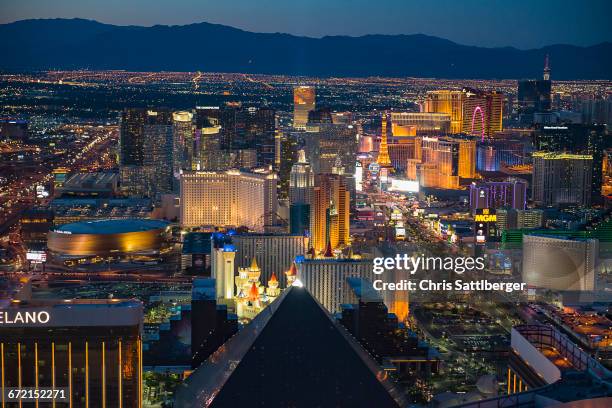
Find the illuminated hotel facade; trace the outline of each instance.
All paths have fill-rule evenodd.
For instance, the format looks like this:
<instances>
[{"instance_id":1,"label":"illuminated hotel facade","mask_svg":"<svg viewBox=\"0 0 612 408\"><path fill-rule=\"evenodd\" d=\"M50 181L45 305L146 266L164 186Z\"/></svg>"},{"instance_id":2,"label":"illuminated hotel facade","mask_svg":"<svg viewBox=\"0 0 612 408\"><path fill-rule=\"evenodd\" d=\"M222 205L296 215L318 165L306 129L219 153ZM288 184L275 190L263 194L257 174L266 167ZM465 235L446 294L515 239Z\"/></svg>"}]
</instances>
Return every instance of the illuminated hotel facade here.
<instances>
[{"instance_id":1,"label":"illuminated hotel facade","mask_svg":"<svg viewBox=\"0 0 612 408\"><path fill-rule=\"evenodd\" d=\"M448 189L458 189L460 178L472 178L476 177L475 165L476 145L474 140L449 138L417 137L415 141L415 161L409 160L407 174L410 179L416 173L421 186Z\"/></svg>"},{"instance_id":2,"label":"illuminated hotel facade","mask_svg":"<svg viewBox=\"0 0 612 408\"><path fill-rule=\"evenodd\" d=\"M448 90L437 90L427 92L424 108L424 112L431 113L442 113L450 115L450 132L454 134L461 133L462 129L463 115L463 101L464 95L462 91Z\"/></svg>"},{"instance_id":3,"label":"illuminated hotel facade","mask_svg":"<svg viewBox=\"0 0 612 408\"><path fill-rule=\"evenodd\" d=\"M404 112L392 112L391 117L393 136L401 136L406 133L406 129L414 128L414 132L416 136L440 136L450 133L451 127L451 115L447 113L426 113Z\"/></svg>"},{"instance_id":4,"label":"illuminated hotel facade","mask_svg":"<svg viewBox=\"0 0 612 408\"><path fill-rule=\"evenodd\" d=\"M194 227L210 225L219 226L244 226L259 232L263 232L265 226L274 224L276 220L277 206L277 175L272 172L244 172L236 170L230 170L223 172L189 172L181 174L180 213L180 222L183 227Z\"/></svg>"},{"instance_id":5,"label":"illuminated hotel facade","mask_svg":"<svg viewBox=\"0 0 612 408\"><path fill-rule=\"evenodd\" d=\"M317 180L316 187L313 188L312 199L310 207L310 223L311 245L317 254L323 253L329 243L333 249L350 245L350 193L346 183L346 179L343 175L331 174L322 174L317 176Z\"/></svg>"},{"instance_id":6,"label":"illuminated hotel facade","mask_svg":"<svg viewBox=\"0 0 612 408\"><path fill-rule=\"evenodd\" d=\"M143 313L142 302L135 300L78 300L29 301L12 301L0 308L0 346L2 407L25 406L92 407L102 407L137 408L142 407L142 337ZM47 400L36 402L9 402L6 393L8 389L25 387L40 389L64 389L63 398L55 401Z\"/></svg>"},{"instance_id":7,"label":"illuminated hotel facade","mask_svg":"<svg viewBox=\"0 0 612 408\"><path fill-rule=\"evenodd\" d=\"M195 144L194 135L193 116L192 112L182 111L172 113L173 133L173 168L174 176L178 178L180 170L195 170L195 161L198 154Z\"/></svg>"},{"instance_id":8,"label":"illuminated hotel facade","mask_svg":"<svg viewBox=\"0 0 612 408\"><path fill-rule=\"evenodd\" d=\"M308 122L308 113L315 110L316 102L315 88L311 86L299 86L294 88L294 105L293 126L297 129L305 129L306 125Z\"/></svg>"},{"instance_id":9,"label":"illuminated hotel facade","mask_svg":"<svg viewBox=\"0 0 612 408\"><path fill-rule=\"evenodd\" d=\"M371 259L332 259L304 259L296 262L298 280L302 282L305 288L331 313L339 312L341 304L353 304L358 301L346 278L355 277L365 279L370 282L373 282L375 278Z\"/></svg>"},{"instance_id":10,"label":"illuminated hotel facade","mask_svg":"<svg viewBox=\"0 0 612 408\"><path fill-rule=\"evenodd\" d=\"M585 206L590 205L593 168L593 157L588 155L548 152L534 152L532 156L533 160L533 174L532 181L533 201L537 204L547 206L552 205L569 204Z\"/></svg>"},{"instance_id":11,"label":"illuminated hotel facade","mask_svg":"<svg viewBox=\"0 0 612 408\"><path fill-rule=\"evenodd\" d=\"M483 139L486 137L491 137L496 133L502 131L503 99L503 94L496 91L482 91L471 89L463 89L464 96L462 102L463 113L462 118L461 133L472 135L479 136Z\"/></svg>"}]
</instances>

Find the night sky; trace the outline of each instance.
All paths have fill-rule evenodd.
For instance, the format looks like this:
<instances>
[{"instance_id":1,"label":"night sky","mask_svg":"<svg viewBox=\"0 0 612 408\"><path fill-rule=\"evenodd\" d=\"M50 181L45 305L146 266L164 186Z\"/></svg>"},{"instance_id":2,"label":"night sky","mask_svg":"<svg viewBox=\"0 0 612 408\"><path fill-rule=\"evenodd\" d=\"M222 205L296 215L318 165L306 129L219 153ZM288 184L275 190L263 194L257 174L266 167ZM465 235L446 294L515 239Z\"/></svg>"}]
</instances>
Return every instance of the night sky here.
<instances>
[{"instance_id":1,"label":"night sky","mask_svg":"<svg viewBox=\"0 0 612 408\"><path fill-rule=\"evenodd\" d=\"M423 33L449 39L462 44L484 46L512 46L520 48L532 48L561 43L585 46L612 40L612 25L608 23L612 12L612 0L375 0L137 0L0 0L0 23L32 18L84 18L120 25L186 24L204 21L228 25L254 32L279 32L317 37L328 35L399 34Z\"/></svg>"}]
</instances>

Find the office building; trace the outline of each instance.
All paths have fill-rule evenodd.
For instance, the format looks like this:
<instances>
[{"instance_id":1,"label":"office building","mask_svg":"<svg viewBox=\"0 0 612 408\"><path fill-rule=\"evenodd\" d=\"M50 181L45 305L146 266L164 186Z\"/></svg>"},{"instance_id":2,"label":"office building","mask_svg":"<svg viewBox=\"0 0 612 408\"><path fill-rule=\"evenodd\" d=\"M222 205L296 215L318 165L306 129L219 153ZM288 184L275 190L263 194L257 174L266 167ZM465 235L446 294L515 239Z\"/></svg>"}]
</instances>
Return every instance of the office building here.
<instances>
[{"instance_id":1,"label":"office building","mask_svg":"<svg viewBox=\"0 0 612 408\"><path fill-rule=\"evenodd\" d=\"M523 240L523 253L522 280L529 285L538 288L563 291L591 291L595 289L595 278L599 249L599 241L595 239L576 239L561 237L552 237L536 235L524 235Z\"/></svg>"},{"instance_id":2,"label":"office building","mask_svg":"<svg viewBox=\"0 0 612 408\"><path fill-rule=\"evenodd\" d=\"M462 132L463 115L463 101L465 96L463 92L458 90L436 90L436 91L427 91L424 107L424 112L431 113L446 114L450 116L450 132L453 134L457 134Z\"/></svg>"},{"instance_id":3,"label":"office building","mask_svg":"<svg viewBox=\"0 0 612 408\"><path fill-rule=\"evenodd\" d=\"M331 174L322 174L317 176L316 185L313 189L312 197L310 205L310 226L311 246L317 254L324 252L328 245L333 249L345 247L350 245L350 234L349 230L350 226L350 193L347 187L346 179L343 175Z\"/></svg>"},{"instance_id":4,"label":"office building","mask_svg":"<svg viewBox=\"0 0 612 408\"><path fill-rule=\"evenodd\" d=\"M593 160L592 156L575 154L547 152L534 152L533 156L533 177L532 182L533 200L536 204L546 206L570 205L589 206L591 201L592 172Z\"/></svg>"},{"instance_id":5,"label":"office building","mask_svg":"<svg viewBox=\"0 0 612 408\"><path fill-rule=\"evenodd\" d=\"M311 86L298 86L294 88L293 95L294 110L293 117L293 127L297 129L305 129L306 125L308 122L308 116L309 112L314 111L316 102L315 88Z\"/></svg>"},{"instance_id":6,"label":"office building","mask_svg":"<svg viewBox=\"0 0 612 408\"><path fill-rule=\"evenodd\" d=\"M181 175L180 212L180 222L183 227L214 226L244 226L256 231L263 231L265 226L274 225L276 221L277 205L277 177L275 173L266 171L252 172L244 172L236 170L230 170L223 172L186 172Z\"/></svg>"},{"instance_id":7,"label":"office building","mask_svg":"<svg viewBox=\"0 0 612 408\"><path fill-rule=\"evenodd\" d=\"M502 132L503 94L496 91L483 91L467 88L463 90L464 95L462 104L463 108L461 132L473 136L478 136L481 140L492 137L495 133Z\"/></svg>"},{"instance_id":8,"label":"office building","mask_svg":"<svg viewBox=\"0 0 612 408\"><path fill-rule=\"evenodd\" d=\"M2 387L5 391L12 388L60 388L65 390L63 399L55 401L57 406L124 407L142 408L142 387L143 381L142 356L143 307L141 301L113 299L104 300L82 299L50 300L30 300L4 300L0 308L0 343ZM19 406L23 403L7 403L7 406ZM22 406L35 406L30 401ZM52 406L51 401L40 405Z\"/></svg>"},{"instance_id":9,"label":"office building","mask_svg":"<svg viewBox=\"0 0 612 408\"><path fill-rule=\"evenodd\" d=\"M297 270L297 278L312 295L331 313L339 312L341 304L356 304L358 300L347 279L350 277L362 278L370 282L374 281L373 265L371 259L346 259L324 258L314 259L308 258L300 259L296 262Z\"/></svg>"},{"instance_id":10,"label":"office building","mask_svg":"<svg viewBox=\"0 0 612 408\"><path fill-rule=\"evenodd\" d=\"M496 209L506 207L519 210L524 210L526 206L526 199L527 183L522 180L510 180L512 181L492 182L493 181L473 183L470 186L470 207L473 213L477 209Z\"/></svg>"},{"instance_id":11,"label":"office building","mask_svg":"<svg viewBox=\"0 0 612 408\"><path fill-rule=\"evenodd\" d=\"M450 133L451 125L451 115L448 113L437 113L423 112L419 113L409 112L391 112L391 119L393 136L399 136L408 130L409 134L413 132L407 129L414 128L416 136L442 136Z\"/></svg>"},{"instance_id":12,"label":"office building","mask_svg":"<svg viewBox=\"0 0 612 408\"><path fill-rule=\"evenodd\" d=\"M223 352L212 356L190 375L177 392L174 403L175 408L184 408L197 406L222 407L255 405L278 407L297 406L318 406L323 400L327 406L361 406L387 408L405 406L406 402L402 395L380 370L376 362L321 306L307 291L299 287L293 286L283 292L277 301L268 306L265 313L261 313L248 325L223 345Z\"/></svg>"}]
</instances>

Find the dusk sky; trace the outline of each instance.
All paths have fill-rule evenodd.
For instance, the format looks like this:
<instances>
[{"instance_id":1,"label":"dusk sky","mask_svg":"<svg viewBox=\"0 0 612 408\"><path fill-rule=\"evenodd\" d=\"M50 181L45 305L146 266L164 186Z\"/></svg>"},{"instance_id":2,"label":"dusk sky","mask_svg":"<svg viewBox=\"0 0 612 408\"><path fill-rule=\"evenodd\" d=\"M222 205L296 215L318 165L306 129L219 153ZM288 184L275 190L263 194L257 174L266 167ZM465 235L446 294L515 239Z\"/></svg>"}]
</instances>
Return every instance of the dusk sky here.
<instances>
[{"instance_id":1,"label":"dusk sky","mask_svg":"<svg viewBox=\"0 0 612 408\"><path fill-rule=\"evenodd\" d=\"M254 32L279 32L318 37L326 35L399 34L423 33L449 39L462 44L485 46L514 46L520 48L531 48L560 43L579 45L590 45L612 40L612 30L609 19L612 14L612 0L437 0L425 1L403 0L304 0L300 1L278 0L84 0L1 0L0 5L0 23L33 18L84 18L120 25L179 25L205 21L228 25Z\"/></svg>"}]
</instances>

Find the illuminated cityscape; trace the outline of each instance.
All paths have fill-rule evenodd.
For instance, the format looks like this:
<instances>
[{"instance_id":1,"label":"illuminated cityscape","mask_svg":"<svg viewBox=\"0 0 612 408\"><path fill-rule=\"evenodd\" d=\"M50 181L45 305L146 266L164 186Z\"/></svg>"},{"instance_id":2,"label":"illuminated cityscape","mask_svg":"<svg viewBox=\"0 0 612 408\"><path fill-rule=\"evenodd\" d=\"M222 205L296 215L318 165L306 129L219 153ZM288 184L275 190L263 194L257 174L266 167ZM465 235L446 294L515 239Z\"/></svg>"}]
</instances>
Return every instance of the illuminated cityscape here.
<instances>
[{"instance_id":1,"label":"illuminated cityscape","mask_svg":"<svg viewBox=\"0 0 612 408\"><path fill-rule=\"evenodd\" d=\"M0 31L23 47L42 57L35 65L22 51L7 50L23 60L0 64L0 407L264 407L550 407L612 407L612 72L609 41L591 47L558 45L529 49L460 44L423 34L304 37L292 34L256 33L217 24L120 26L88 20L44 19L1 23ZM59 45L67 38L93 38L89 52L68 48L74 58L40 52L41 32L48 32ZM218 61L194 69L175 53L208 56L232 67L215 73ZM381 67L412 63L421 74L413 75ZM444 44L449 54L424 57ZM578 54L593 68L577 67ZM224 40L241 47L218 48ZM120 54L126 65L112 62Z\"/></svg>"}]
</instances>

